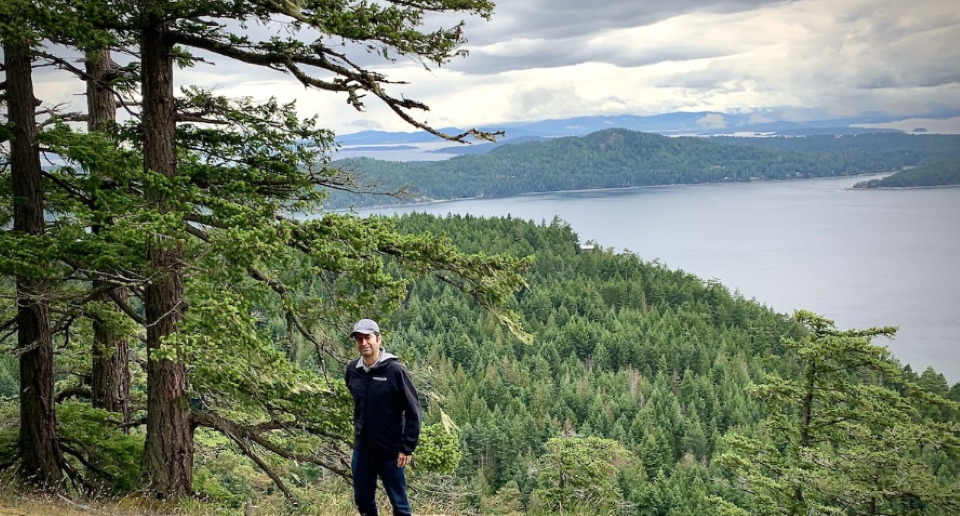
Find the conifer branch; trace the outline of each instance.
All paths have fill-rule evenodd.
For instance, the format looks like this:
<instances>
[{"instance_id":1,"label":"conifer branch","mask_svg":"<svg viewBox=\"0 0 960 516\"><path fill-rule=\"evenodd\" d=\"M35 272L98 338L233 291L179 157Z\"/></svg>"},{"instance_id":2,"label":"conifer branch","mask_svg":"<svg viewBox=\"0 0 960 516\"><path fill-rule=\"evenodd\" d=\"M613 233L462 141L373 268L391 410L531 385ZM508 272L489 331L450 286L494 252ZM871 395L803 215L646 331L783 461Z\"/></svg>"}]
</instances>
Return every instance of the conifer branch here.
<instances>
[{"instance_id":1,"label":"conifer branch","mask_svg":"<svg viewBox=\"0 0 960 516\"><path fill-rule=\"evenodd\" d=\"M415 100L390 96L381 88L382 84L405 84L388 80L384 75L363 69L352 63L340 54L333 52L319 44L312 47L317 54L313 56L293 51L283 54L262 49L244 50L234 45L181 31L172 31L171 36L176 43L216 53L246 63L291 73L301 84L323 90L348 94L348 103L359 111L365 111L361 91L371 93L380 99L398 116L410 125L446 140L465 143L468 136L487 141L496 141L496 137L505 136L505 131L487 132L471 129L456 135L451 135L438 131L428 124L414 119L407 111L413 109L428 111L429 107L425 104ZM332 81L322 80L303 71L301 65L316 67L333 73L339 77ZM339 65L328 58L332 56L350 66Z\"/></svg>"},{"instance_id":2,"label":"conifer branch","mask_svg":"<svg viewBox=\"0 0 960 516\"><path fill-rule=\"evenodd\" d=\"M253 442L274 454L287 459L314 464L322 467L346 479L351 478L346 467L339 467L332 463L316 456L310 456L286 450L277 445L262 435L263 431L259 427L243 425L214 414L210 412L200 411L192 411L192 418L195 425L215 430L233 439L242 438ZM271 429L277 429L272 422L265 427ZM304 429L310 434L322 435L318 432L312 432L308 429Z\"/></svg>"}]
</instances>

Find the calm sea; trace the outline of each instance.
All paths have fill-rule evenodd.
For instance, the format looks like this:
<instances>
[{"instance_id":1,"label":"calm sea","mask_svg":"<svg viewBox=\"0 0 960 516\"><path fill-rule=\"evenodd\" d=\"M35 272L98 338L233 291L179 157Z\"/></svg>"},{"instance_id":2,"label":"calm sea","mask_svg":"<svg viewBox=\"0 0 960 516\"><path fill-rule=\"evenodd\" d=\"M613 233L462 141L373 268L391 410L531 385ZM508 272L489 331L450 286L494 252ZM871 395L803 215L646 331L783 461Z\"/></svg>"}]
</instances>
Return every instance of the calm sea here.
<instances>
[{"instance_id":1,"label":"calm sea","mask_svg":"<svg viewBox=\"0 0 960 516\"><path fill-rule=\"evenodd\" d=\"M418 211L442 215L450 213L512 217L549 222L555 215L568 222L583 242L593 241L606 248L633 251L646 260L656 259L670 267L690 272L704 279L716 279L730 288L786 314L796 309L808 309L835 320L840 329L890 325L900 327L896 339L884 342L902 362L910 364L919 372L931 365L952 383L960 380L960 188L856 191L846 189L864 177L775 182L686 186L554 193L499 199L457 201L380 210L380 214Z\"/></svg>"}]
</instances>

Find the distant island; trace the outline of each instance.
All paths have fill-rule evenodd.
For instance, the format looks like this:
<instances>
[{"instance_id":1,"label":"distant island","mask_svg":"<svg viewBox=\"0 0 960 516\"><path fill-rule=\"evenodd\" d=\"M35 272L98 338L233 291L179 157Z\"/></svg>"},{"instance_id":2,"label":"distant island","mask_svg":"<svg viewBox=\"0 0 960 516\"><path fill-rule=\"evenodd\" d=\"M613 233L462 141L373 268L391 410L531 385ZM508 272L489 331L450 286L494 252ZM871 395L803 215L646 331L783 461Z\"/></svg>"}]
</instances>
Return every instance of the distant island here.
<instances>
[{"instance_id":1,"label":"distant island","mask_svg":"<svg viewBox=\"0 0 960 516\"><path fill-rule=\"evenodd\" d=\"M523 137L536 137L547 138L585 135L601 130L615 128L677 136L757 135L774 136L846 135L876 133L904 133L899 129L879 128L877 124L886 124L904 120L902 116L873 113L835 118L822 118L814 112L807 112L803 121L796 120L797 112L795 108L784 109L764 109L762 113L755 111L736 112L698 111L662 113L653 115L610 115L584 116L534 121L517 121L478 126L472 128L489 132L505 131L507 137L512 140ZM437 141L437 137L424 131L400 132L366 130L355 133L337 134L337 141L344 145L401 144L417 144ZM946 110L941 108L932 113L916 113L909 118L930 118L939 119L960 116L960 109ZM471 127L443 127L437 129L447 134L461 134Z\"/></svg>"},{"instance_id":2,"label":"distant island","mask_svg":"<svg viewBox=\"0 0 960 516\"><path fill-rule=\"evenodd\" d=\"M470 154L479 154L488 152L500 146L516 144L534 141L542 141L547 139L546 137L536 136L521 136L519 137L504 139L500 139L495 143L481 143L470 145L463 145L449 146L431 151L432 153L461 155Z\"/></svg>"},{"instance_id":3,"label":"distant island","mask_svg":"<svg viewBox=\"0 0 960 516\"><path fill-rule=\"evenodd\" d=\"M386 151L409 150L418 150L419 147L411 145L369 145L365 146L354 146L341 148L342 151L362 151L366 152L373 151Z\"/></svg>"},{"instance_id":4,"label":"distant island","mask_svg":"<svg viewBox=\"0 0 960 516\"><path fill-rule=\"evenodd\" d=\"M901 171L880 179L873 179L855 184L852 188L859 189L884 188L928 188L937 187L960 186L960 160L948 160L920 166Z\"/></svg>"},{"instance_id":5,"label":"distant island","mask_svg":"<svg viewBox=\"0 0 960 516\"><path fill-rule=\"evenodd\" d=\"M335 161L331 165L376 181L384 193L408 187L409 196L403 199L380 195L364 195L332 191L326 209L360 208L407 202L422 202L469 198L489 198L555 191L730 182L739 182L841 176L900 171L904 168L952 159L960 161L960 135L915 135L900 133L885 133L858 135L754 138L744 137L671 137L622 129L609 129L578 137L564 137L499 146L485 153L464 155L441 161L395 162L366 158L354 158Z\"/></svg>"}]
</instances>

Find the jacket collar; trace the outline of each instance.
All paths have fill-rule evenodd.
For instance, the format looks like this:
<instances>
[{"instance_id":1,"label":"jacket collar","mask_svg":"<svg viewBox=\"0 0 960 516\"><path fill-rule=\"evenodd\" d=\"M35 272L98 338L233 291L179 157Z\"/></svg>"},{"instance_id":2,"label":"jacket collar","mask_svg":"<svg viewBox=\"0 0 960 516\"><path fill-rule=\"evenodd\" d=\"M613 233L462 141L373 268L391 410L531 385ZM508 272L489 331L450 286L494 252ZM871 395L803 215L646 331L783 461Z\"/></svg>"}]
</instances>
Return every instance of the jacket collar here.
<instances>
[{"instance_id":1,"label":"jacket collar","mask_svg":"<svg viewBox=\"0 0 960 516\"><path fill-rule=\"evenodd\" d=\"M381 349L380 355L377 360L372 366L368 367L364 364L363 358L362 356L358 358L355 368L360 369L362 368L365 372L369 372L369 371L378 367L385 362L392 359L397 359L397 357L383 349Z\"/></svg>"}]
</instances>

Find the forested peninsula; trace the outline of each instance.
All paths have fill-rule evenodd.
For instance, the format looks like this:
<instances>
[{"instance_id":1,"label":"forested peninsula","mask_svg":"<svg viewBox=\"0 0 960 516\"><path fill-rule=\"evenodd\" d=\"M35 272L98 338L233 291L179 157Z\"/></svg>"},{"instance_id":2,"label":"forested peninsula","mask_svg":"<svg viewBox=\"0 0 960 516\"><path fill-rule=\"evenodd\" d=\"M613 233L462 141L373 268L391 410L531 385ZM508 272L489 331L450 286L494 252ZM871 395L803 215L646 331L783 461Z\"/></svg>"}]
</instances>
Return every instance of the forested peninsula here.
<instances>
[{"instance_id":1,"label":"forested peninsula","mask_svg":"<svg viewBox=\"0 0 960 516\"><path fill-rule=\"evenodd\" d=\"M885 177L856 183L852 188L859 189L884 188L914 188L960 186L960 160L949 160L916 167L901 171Z\"/></svg>"},{"instance_id":2,"label":"forested peninsula","mask_svg":"<svg viewBox=\"0 0 960 516\"><path fill-rule=\"evenodd\" d=\"M841 176L900 170L904 167L951 158L960 159L960 136L877 133L861 135L755 138L713 137L670 137L621 129L610 129L579 137L568 137L500 146L486 153L460 156L441 161L413 162L390 162L367 158L358 158L333 162L333 167L358 174L367 183L376 183L378 191L387 192L410 186L405 198L336 193L328 201L328 208L337 209L406 202L496 197L551 191L805 178Z\"/></svg>"}]
</instances>

